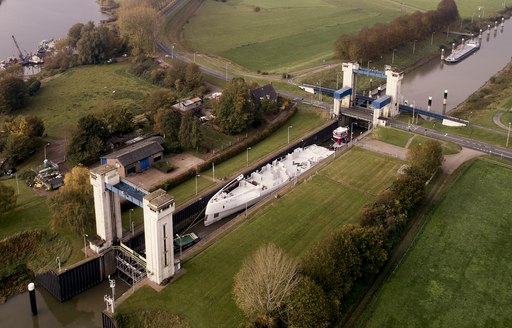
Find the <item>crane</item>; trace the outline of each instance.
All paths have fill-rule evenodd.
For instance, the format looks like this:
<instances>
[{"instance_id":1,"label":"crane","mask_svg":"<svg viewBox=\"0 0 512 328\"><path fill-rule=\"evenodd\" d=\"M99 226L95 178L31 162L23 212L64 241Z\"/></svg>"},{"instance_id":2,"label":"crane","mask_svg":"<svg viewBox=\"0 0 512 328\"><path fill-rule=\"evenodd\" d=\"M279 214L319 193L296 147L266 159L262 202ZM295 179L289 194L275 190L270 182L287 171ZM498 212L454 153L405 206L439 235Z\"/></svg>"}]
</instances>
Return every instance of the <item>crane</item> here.
<instances>
[{"instance_id":1,"label":"crane","mask_svg":"<svg viewBox=\"0 0 512 328\"><path fill-rule=\"evenodd\" d=\"M23 62L27 61L26 60L26 59L23 55L21 50L13 34L12 37L12 38L17 49L19 53L19 59Z\"/></svg>"}]
</instances>

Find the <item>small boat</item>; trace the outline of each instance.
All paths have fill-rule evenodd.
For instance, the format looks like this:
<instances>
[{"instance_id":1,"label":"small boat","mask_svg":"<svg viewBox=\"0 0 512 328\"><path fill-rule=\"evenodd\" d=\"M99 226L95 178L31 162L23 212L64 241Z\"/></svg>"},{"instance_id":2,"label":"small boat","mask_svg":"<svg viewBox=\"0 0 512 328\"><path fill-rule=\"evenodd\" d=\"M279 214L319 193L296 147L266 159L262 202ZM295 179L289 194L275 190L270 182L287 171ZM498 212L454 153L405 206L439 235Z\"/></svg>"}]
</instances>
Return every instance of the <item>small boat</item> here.
<instances>
[{"instance_id":1,"label":"small boat","mask_svg":"<svg viewBox=\"0 0 512 328\"><path fill-rule=\"evenodd\" d=\"M204 226L207 226L224 218L230 215L241 211L253 205L266 196L279 189L313 167L321 161L333 154L332 150L314 144L309 146L296 148L290 153L281 158L277 159L270 163L251 173L246 177L242 174L231 181L214 195L208 202L205 212Z\"/></svg>"},{"instance_id":2,"label":"small boat","mask_svg":"<svg viewBox=\"0 0 512 328\"><path fill-rule=\"evenodd\" d=\"M444 59L446 63L450 64L452 63L456 63L461 61L480 49L480 42L476 40L468 40L454 49L451 54Z\"/></svg>"},{"instance_id":3,"label":"small boat","mask_svg":"<svg viewBox=\"0 0 512 328\"><path fill-rule=\"evenodd\" d=\"M200 241L200 237L199 237L194 233L188 233L190 234L180 235L182 236L178 235L176 236L178 237L173 240L174 252L176 253L181 252L186 249L192 246L198 242Z\"/></svg>"}]
</instances>

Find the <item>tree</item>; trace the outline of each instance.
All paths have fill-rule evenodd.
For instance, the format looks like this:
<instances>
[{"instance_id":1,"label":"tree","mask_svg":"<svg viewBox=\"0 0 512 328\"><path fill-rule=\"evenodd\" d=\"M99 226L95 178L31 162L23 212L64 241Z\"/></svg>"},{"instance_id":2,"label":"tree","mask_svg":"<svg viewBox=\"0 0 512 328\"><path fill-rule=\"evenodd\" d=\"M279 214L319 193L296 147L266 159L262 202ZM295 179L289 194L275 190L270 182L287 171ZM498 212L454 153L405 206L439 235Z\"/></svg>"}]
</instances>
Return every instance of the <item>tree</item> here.
<instances>
[{"instance_id":1,"label":"tree","mask_svg":"<svg viewBox=\"0 0 512 328\"><path fill-rule=\"evenodd\" d=\"M179 135L181 120L180 114L179 114L173 110L164 109L160 109L155 112L154 118L154 131L158 133L164 137L165 143L165 147L173 151L179 151L180 148Z\"/></svg>"},{"instance_id":2,"label":"tree","mask_svg":"<svg viewBox=\"0 0 512 328\"><path fill-rule=\"evenodd\" d=\"M17 196L13 187L7 186L2 183L0 183L0 211L1 213L5 213L15 208L16 204Z\"/></svg>"},{"instance_id":3,"label":"tree","mask_svg":"<svg viewBox=\"0 0 512 328\"><path fill-rule=\"evenodd\" d=\"M179 137L180 145L184 148L191 148L192 146L191 134L192 130L192 126L194 118L191 111L187 111L184 115L182 115L180 127L179 132Z\"/></svg>"},{"instance_id":4,"label":"tree","mask_svg":"<svg viewBox=\"0 0 512 328\"><path fill-rule=\"evenodd\" d=\"M158 27L159 17L157 11L149 6L144 6L143 4L133 7L125 6L123 2L119 10L118 17L118 25L120 30L121 36L127 38L128 42L132 49L132 52L135 56L153 53L156 39L156 32Z\"/></svg>"},{"instance_id":5,"label":"tree","mask_svg":"<svg viewBox=\"0 0 512 328\"><path fill-rule=\"evenodd\" d=\"M23 135L33 138L36 137L41 137L43 134L45 129L43 121L39 117L31 115L23 116L25 115L19 115L13 118L6 118L4 125L4 130L10 134Z\"/></svg>"},{"instance_id":6,"label":"tree","mask_svg":"<svg viewBox=\"0 0 512 328\"><path fill-rule=\"evenodd\" d=\"M324 290L329 297L335 299L340 302L343 298L351 289L361 270L361 259L358 253L358 250L347 230L342 229L332 234L309 252L302 264L302 272L311 278Z\"/></svg>"},{"instance_id":7,"label":"tree","mask_svg":"<svg viewBox=\"0 0 512 328\"><path fill-rule=\"evenodd\" d=\"M218 122L222 131L231 134L236 134L241 132L246 129L249 124L251 124L254 118L255 107L251 97L250 92L243 78L233 78L225 88L221 97L214 110L217 122Z\"/></svg>"},{"instance_id":8,"label":"tree","mask_svg":"<svg viewBox=\"0 0 512 328\"><path fill-rule=\"evenodd\" d=\"M196 117L192 122L192 126L190 138L192 148L198 149L200 146L203 140L203 136L201 130L201 126L200 122Z\"/></svg>"},{"instance_id":9,"label":"tree","mask_svg":"<svg viewBox=\"0 0 512 328\"><path fill-rule=\"evenodd\" d=\"M238 306L248 317L266 327L272 327L276 325L282 317L284 307L293 291L301 279L297 272L297 264L295 260L289 257L279 248L272 244L262 245L250 258L245 260L241 268L235 276L233 290L235 301Z\"/></svg>"},{"instance_id":10,"label":"tree","mask_svg":"<svg viewBox=\"0 0 512 328\"><path fill-rule=\"evenodd\" d=\"M106 26L99 26L89 30L82 28L82 32L76 46L78 54L78 61L82 64L96 64L103 63L112 56L114 41L113 42L114 37Z\"/></svg>"},{"instance_id":11,"label":"tree","mask_svg":"<svg viewBox=\"0 0 512 328\"><path fill-rule=\"evenodd\" d=\"M157 110L163 108L170 109L172 105L176 102L177 98L176 94L172 91L165 89L154 89L147 94L143 101L144 110L154 112Z\"/></svg>"},{"instance_id":12,"label":"tree","mask_svg":"<svg viewBox=\"0 0 512 328\"><path fill-rule=\"evenodd\" d=\"M417 167L419 171L429 177L441 166L443 156L441 144L435 140L429 140L417 146L409 148L407 156L410 167Z\"/></svg>"},{"instance_id":13,"label":"tree","mask_svg":"<svg viewBox=\"0 0 512 328\"><path fill-rule=\"evenodd\" d=\"M17 165L30 156L30 152L34 149L35 145L33 139L25 135L19 134L9 134L7 137L3 152L4 156L10 159L12 165Z\"/></svg>"},{"instance_id":14,"label":"tree","mask_svg":"<svg viewBox=\"0 0 512 328\"><path fill-rule=\"evenodd\" d=\"M27 87L25 83L21 78L10 75L5 75L0 81L0 113L4 113L9 114L14 111L23 108L27 102L28 98L28 91Z\"/></svg>"},{"instance_id":15,"label":"tree","mask_svg":"<svg viewBox=\"0 0 512 328\"><path fill-rule=\"evenodd\" d=\"M76 48L77 44L77 43L80 39L82 31L84 24L80 23L75 23L68 31L67 37L68 45L72 48Z\"/></svg>"},{"instance_id":16,"label":"tree","mask_svg":"<svg viewBox=\"0 0 512 328\"><path fill-rule=\"evenodd\" d=\"M82 164L91 163L98 160L100 153L105 150L106 142L110 136L108 129L104 122L93 115L89 114L79 120L77 126L77 131L73 135L72 139L67 151L69 160L73 163L77 164L82 163Z\"/></svg>"},{"instance_id":17,"label":"tree","mask_svg":"<svg viewBox=\"0 0 512 328\"><path fill-rule=\"evenodd\" d=\"M286 307L287 319L288 327L293 328L316 328L329 327L333 314L333 308L321 287L319 287L310 277L303 277L298 285L294 290Z\"/></svg>"},{"instance_id":18,"label":"tree","mask_svg":"<svg viewBox=\"0 0 512 328\"><path fill-rule=\"evenodd\" d=\"M87 231L94 231L95 222L94 207L93 188L89 181L89 170L81 166L76 166L70 172L65 175L64 182L64 186L54 193L48 199L48 203L52 216L51 225L53 229L68 228L77 235L81 235Z\"/></svg>"},{"instance_id":19,"label":"tree","mask_svg":"<svg viewBox=\"0 0 512 328\"><path fill-rule=\"evenodd\" d=\"M121 135L128 132L133 130L134 125L132 121L133 117L132 111L118 104L111 102L107 102L103 107L101 117L105 124L110 135Z\"/></svg>"}]
</instances>

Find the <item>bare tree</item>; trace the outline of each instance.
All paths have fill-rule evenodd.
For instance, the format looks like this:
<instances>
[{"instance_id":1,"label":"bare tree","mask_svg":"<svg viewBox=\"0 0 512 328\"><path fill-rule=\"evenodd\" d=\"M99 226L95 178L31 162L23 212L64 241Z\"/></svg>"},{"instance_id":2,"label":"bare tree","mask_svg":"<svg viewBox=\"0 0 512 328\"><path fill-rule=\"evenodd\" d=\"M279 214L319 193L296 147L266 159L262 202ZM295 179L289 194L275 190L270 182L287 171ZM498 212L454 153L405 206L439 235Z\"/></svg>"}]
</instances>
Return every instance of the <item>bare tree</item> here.
<instances>
[{"instance_id":1,"label":"bare tree","mask_svg":"<svg viewBox=\"0 0 512 328\"><path fill-rule=\"evenodd\" d=\"M289 257L279 248L273 244L268 244L259 248L250 258L246 259L240 270L236 275L234 281L234 287L233 291L236 304L250 318L267 327L273 327L282 316L285 305L294 289L298 284L300 280L298 272L297 262L293 259Z\"/></svg>"}]
</instances>

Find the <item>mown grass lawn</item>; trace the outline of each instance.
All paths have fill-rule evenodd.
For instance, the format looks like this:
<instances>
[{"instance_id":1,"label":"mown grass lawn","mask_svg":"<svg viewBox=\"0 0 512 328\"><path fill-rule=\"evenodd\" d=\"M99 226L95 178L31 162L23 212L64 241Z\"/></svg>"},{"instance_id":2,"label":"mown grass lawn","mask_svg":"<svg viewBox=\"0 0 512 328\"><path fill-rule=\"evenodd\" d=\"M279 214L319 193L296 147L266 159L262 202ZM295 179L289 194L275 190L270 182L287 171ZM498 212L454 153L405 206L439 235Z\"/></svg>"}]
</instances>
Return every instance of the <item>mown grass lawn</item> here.
<instances>
[{"instance_id":1,"label":"mown grass lawn","mask_svg":"<svg viewBox=\"0 0 512 328\"><path fill-rule=\"evenodd\" d=\"M512 240L510 236L512 229L512 208L510 204L512 185L509 183L512 169L500 166L481 160L476 160L460 177L454 186L450 188L438 206L434 209L428 222L404 260L383 286L360 322L359 327L512 327L512 316L510 287L512 283Z\"/></svg>"},{"instance_id":2,"label":"mown grass lawn","mask_svg":"<svg viewBox=\"0 0 512 328\"><path fill-rule=\"evenodd\" d=\"M128 72L129 66L128 62L108 65L90 65L77 67L44 81L38 94L31 98L27 107L20 111L19 114L38 116L44 121L46 132L50 138L69 139L79 119L87 114L98 113L103 105L109 102L120 104L133 110L137 115L141 108L141 101L145 95L153 86Z\"/></svg>"},{"instance_id":3,"label":"mown grass lawn","mask_svg":"<svg viewBox=\"0 0 512 328\"><path fill-rule=\"evenodd\" d=\"M246 257L255 251L260 245L271 242L281 247L294 256L300 256L313 245L344 224L356 223L362 206L373 200L377 192L391 182L401 164L399 160L355 148L339 157L327 159L330 163L323 169L312 175L290 192L262 207L221 240L184 264L185 274L158 293L148 287L143 287L119 306L117 311L126 312L143 309L166 309L183 317L194 327L235 327L243 321L243 316L234 303L231 292L233 277Z\"/></svg>"},{"instance_id":4,"label":"mown grass lawn","mask_svg":"<svg viewBox=\"0 0 512 328\"><path fill-rule=\"evenodd\" d=\"M393 145L401 147L405 147L408 141L414 134L407 132L399 130L392 128L382 128L382 127L375 130L372 136L376 139Z\"/></svg>"},{"instance_id":5,"label":"mown grass lawn","mask_svg":"<svg viewBox=\"0 0 512 328\"><path fill-rule=\"evenodd\" d=\"M335 40L342 34L350 34L379 22L387 22L402 14L399 3L394 3L382 0L377 1L365 0L349 0L344 2L319 0L282 0L278 1L260 0L231 0L226 2L216 1L205 1L202 7L184 28L184 37L191 48L201 53L221 56L252 70L271 71L278 69L288 69L294 66L310 62L322 63L322 59L331 59Z\"/></svg>"}]
</instances>

